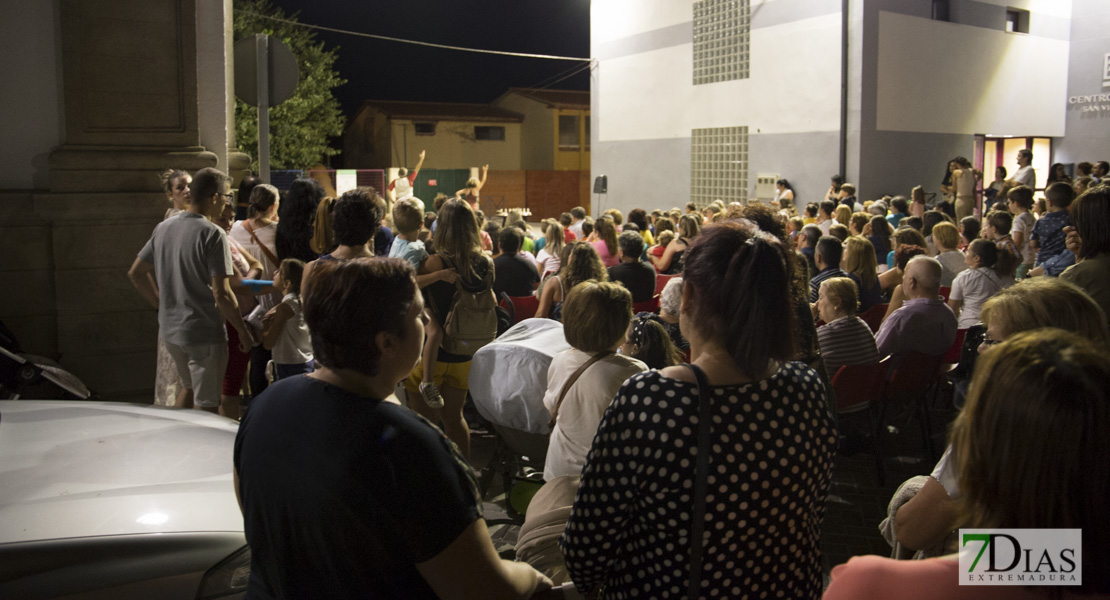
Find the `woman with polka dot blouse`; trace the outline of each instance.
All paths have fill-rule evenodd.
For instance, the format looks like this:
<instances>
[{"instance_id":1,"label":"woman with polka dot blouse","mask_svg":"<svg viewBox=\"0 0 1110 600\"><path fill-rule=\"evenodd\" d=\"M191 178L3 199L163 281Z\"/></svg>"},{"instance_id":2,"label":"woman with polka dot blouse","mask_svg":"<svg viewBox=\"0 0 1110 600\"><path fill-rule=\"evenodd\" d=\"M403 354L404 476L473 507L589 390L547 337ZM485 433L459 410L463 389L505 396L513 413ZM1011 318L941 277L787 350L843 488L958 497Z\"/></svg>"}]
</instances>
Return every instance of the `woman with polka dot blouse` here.
<instances>
[{"instance_id":1,"label":"woman with polka dot blouse","mask_svg":"<svg viewBox=\"0 0 1110 600\"><path fill-rule=\"evenodd\" d=\"M687 365L634 375L622 387L604 415L582 474L581 484L561 544L570 576L579 590L601 592L601 598L684 598L688 592L691 548L699 543L703 550L699 596L723 598L760 597L819 598L823 585L818 541L829 487L837 436L820 377L806 365L793 362L796 322L789 291L794 262L780 242L743 220L708 226L686 252L680 326L690 343L693 361L707 376L711 416L703 538L691 541L697 446L699 392L695 376Z\"/></svg>"}]
</instances>

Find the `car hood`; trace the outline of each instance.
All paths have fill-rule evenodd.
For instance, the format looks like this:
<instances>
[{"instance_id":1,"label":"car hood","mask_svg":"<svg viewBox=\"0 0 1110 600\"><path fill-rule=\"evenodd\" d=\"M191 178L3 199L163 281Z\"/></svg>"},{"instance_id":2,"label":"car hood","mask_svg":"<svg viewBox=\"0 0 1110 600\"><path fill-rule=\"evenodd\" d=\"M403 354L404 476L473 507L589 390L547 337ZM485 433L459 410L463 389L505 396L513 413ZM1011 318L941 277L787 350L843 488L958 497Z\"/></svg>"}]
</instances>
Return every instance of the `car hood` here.
<instances>
[{"instance_id":1,"label":"car hood","mask_svg":"<svg viewBox=\"0 0 1110 600\"><path fill-rule=\"evenodd\" d=\"M35 401L0 401L0 544L36 540L129 534L204 531L243 531L243 523L233 488L233 446L238 425L234 421L201 411L108 402Z\"/></svg>"}]
</instances>

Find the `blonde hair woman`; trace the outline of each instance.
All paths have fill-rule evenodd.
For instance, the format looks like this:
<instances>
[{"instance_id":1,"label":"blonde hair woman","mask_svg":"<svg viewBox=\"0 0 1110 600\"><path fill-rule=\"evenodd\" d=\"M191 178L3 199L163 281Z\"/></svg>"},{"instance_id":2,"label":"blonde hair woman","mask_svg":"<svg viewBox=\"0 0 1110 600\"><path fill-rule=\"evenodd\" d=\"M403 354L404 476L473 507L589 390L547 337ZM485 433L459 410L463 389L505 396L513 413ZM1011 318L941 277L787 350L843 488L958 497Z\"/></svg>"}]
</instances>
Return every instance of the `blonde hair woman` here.
<instances>
[{"instance_id":1,"label":"blonde hair woman","mask_svg":"<svg viewBox=\"0 0 1110 600\"><path fill-rule=\"evenodd\" d=\"M875 338L869 326L857 316L858 304L856 285L851 279L843 277L835 277L824 280L820 286L817 304L818 316L826 323L817 329L818 342L827 372L830 377L834 376L841 366L876 364L879 360Z\"/></svg>"},{"instance_id":2,"label":"blonde hair woman","mask_svg":"<svg viewBox=\"0 0 1110 600\"><path fill-rule=\"evenodd\" d=\"M942 266L941 287L951 287L956 276L967 268L964 253L957 249L960 241L960 235L956 226L949 222L945 221L934 225L932 232L932 238L937 251L936 257Z\"/></svg>"},{"instance_id":3,"label":"blonde hair woman","mask_svg":"<svg viewBox=\"0 0 1110 600\"><path fill-rule=\"evenodd\" d=\"M565 234L562 225L554 219L548 219L543 222L543 232L546 243L536 256L541 279L558 272L561 266L559 257L565 244Z\"/></svg>"},{"instance_id":4,"label":"blonde hair woman","mask_svg":"<svg viewBox=\"0 0 1110 600\"><path fill-rule=\"evenodd\" d=\"M861 236L852 236L847 239L842 257L841 267L858 287L859 295L859 304L858 311L863 312L878 304L882 303L882 290L879 280L874 248L870 241Z\"/></svg>"},{"instance_id":5,"label":"blonde hair woman","mask_svg":"<svg viewBox=\"0 0 1110 600\"><path fill-rule=\"evenodd\" d=\"M1067 331L1045 328L1017 335L982 357L976 368L967 404L951 428L951 456L961 494L952 513L959 526L994 529L1073 529L1082 531L1082 558L1075 557L1083 571L1082 587L964 587L957 554L919 561L899 561L877 557L858 557L834 569L824 600L871 598L951 599L955 598L1028 599L1106 597L1110 592L1110 521L1105 517L1110 465L1105 459L1103 441L1110 433L1110 362L1104 348ZM900 516L908 504L895 513Z\"/></svg>"}]
</instances>

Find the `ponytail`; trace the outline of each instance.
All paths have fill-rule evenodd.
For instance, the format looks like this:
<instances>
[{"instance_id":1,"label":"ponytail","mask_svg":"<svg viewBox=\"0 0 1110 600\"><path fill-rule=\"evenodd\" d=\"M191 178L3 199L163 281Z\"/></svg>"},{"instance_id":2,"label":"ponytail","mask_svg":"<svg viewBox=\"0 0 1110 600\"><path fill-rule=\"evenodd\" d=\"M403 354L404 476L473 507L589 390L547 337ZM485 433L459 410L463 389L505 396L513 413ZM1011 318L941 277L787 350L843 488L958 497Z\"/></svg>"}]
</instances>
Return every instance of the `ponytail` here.
<instances>
[{"instance_id":1,"label":"ponytail","mask_svg":"<svg viewBox=\"0 0 1110 600\"><path fill-rule=\"evenodd\" d=\"M791 360L797 355L796 346L798 324L791 292L796 263L780 241L760 231L748 221L726 221L705 228L688 251L684 271L684 283L693 286L692 316L693 326L705 337L719 341L747 376L758 379L766 377L770 360Z\"/></svg>"}]
</instances>

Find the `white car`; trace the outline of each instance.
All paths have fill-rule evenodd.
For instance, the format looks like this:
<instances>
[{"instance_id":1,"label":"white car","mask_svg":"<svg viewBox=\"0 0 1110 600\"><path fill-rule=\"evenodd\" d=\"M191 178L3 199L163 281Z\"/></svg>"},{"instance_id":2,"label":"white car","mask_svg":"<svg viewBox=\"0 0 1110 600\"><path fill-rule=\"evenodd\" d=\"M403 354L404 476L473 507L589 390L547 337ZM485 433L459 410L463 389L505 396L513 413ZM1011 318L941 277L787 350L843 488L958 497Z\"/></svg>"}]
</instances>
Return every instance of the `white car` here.
<instances>
[{"instance_id":1,"label":"white car","mask_svg":"<svg viewBox=\"0 0 1110 600\"><path fill-rule=\"evenodd\" d=\"M250 572L250 552L243 533L243 522L233 489L232 458L237 422L201 411L107 402L34 400L30 401L0 401L0 598L180 598L197 599L242 597Z\"/></svg>"}]
</instances>

